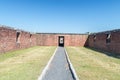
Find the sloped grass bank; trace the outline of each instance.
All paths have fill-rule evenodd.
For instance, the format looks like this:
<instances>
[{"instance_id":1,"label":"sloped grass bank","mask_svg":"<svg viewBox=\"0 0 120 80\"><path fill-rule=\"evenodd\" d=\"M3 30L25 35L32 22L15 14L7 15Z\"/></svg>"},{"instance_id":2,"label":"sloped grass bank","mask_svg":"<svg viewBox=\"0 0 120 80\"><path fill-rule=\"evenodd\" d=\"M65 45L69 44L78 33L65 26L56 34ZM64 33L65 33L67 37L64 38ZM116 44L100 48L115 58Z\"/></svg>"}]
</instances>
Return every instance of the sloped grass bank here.
<instances>
[{"instance_id":1,"label":"sloped grass bank","mask_svg":"<svg viewBox=\"0 0 120 80\"><path fill-rule=\"evenodd\" d=\"M82 47L66 47L66 49L70 58L71 62L73 65L76 71L78 76L80 79L81 80L120 80L120 59L108 56L105 54L103 54L99 52L95 51Z\"/></svg>"},{"instance_id":2,"label":"sloped grass bank","mask_svg":"<svg viewBox=\"0 0 120 80\"><path fill-rule=\"evenodd\" d=\"M46 47L40 46L42 47L37 46L35 47L34 47L26 49L20 50L9 52L5 54L1 54L0 57L0 80L37 80L38 76L42 73L41 72L54 52L56 48L57 47Z\"/></svg>"}]
</instances>

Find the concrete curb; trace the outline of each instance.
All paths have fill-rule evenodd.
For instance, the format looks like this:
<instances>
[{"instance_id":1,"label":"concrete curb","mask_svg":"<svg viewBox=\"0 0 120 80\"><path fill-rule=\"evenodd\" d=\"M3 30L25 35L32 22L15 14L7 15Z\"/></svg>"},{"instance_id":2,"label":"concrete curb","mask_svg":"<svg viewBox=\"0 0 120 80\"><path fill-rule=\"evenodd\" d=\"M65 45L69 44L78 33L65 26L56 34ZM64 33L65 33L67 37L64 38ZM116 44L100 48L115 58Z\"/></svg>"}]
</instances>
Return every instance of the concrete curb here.
<instances>
[{"instance_id":1,"label":"concrete curb","mask_svg":"<svg viewBox=\"0 0 120 80\"><path fill-rule=\"evenodd\" d=\"M43 70L41 74L38 78L38 80L42 80L42 79L45 75L47 71L49 68L49 66L52 61L54 57L58 47L57 47L55 51L54 52L54 53L50 59L47 64Z\"/></svg>"},{"instance_id":2,"label":"concrete curb","mask_svg":"<svg viewBox=\"0 0 120 80\"><path fill-rule=\"evenodd\" d=\"M64 48L66 56L70 70L73 76L73 77L75 80L79 80L79 78L78 77L72 64L70 61L68 54L66 50L66 48Z\"/></svg>"}]
</instances>

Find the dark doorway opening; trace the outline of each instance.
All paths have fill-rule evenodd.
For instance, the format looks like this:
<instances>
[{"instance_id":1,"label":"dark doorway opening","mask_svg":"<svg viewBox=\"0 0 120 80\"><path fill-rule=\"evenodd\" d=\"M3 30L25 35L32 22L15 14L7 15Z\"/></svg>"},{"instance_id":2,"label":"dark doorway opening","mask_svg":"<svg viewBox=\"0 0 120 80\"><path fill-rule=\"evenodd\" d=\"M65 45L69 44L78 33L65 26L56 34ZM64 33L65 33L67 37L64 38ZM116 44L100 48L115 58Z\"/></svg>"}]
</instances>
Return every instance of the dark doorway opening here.
<instances>
[{"instance_id":1,"label":"dark doorway opening","mask_svg":"<svg viewBox=\"0 0 120 80\"><path fill-rule=\"evenodd\" d=\"M19 43L20 32L17 32L16 35L16 42Z\"/></svg>"},{"instance_id":2,"label":"dark doorway opening","mask_svg":"<svg viewBox=\"0 0 120 80\"><path fill-rule=\"evenodd\" d=\"M59 41L58 39L59 46L64 47L64 36L59 36Z\"/></svg>"}]
</instances>

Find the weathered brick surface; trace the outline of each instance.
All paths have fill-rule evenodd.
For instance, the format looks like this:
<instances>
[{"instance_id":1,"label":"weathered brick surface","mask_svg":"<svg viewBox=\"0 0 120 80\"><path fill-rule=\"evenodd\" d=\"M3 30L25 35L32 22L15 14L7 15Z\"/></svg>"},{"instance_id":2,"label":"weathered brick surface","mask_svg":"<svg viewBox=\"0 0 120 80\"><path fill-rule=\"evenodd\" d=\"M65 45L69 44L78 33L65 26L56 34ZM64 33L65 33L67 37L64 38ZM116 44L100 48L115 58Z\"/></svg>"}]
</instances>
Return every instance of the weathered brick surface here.
<instances>
[{"instance_id":1,"label":"weathered brick surface","mask_svg":"<svg viewBox=\"0 0 120 80\"><path fill-rule=\"evenodd\" d=\"M7 51L10 51L22 48L27 48L31 46L35 46L36 44L36 35L34 34L32 34L31 39L31 43L30 40L30 33L28 32L23 31L19 31L20 33L19 43L16 42L16 40L17 36L16 38L17 33L16 35L17 32L18 31L10 28L4 27L0 27L0 53L3 53Z\"/></svg>"},{"instance_id":2,"label":"weathered brick surface","mask_svg":"<svg viewBox=\"0 0 120 80\"><path fill-rule=\"evenodd\" d=\"M39 45L40 46L58 46L59 44L59 36L64 36L64 45L67 46L87 46L99 49L105 51L111 52L113 53L120 54L120 30L116 30L103 32L92 34L88 36L89 35L83 34L74 34L64 33L66 34L62 33L45 33L31 34L31 33L20 30L17 30L10 28L0 26L0 53L5 53L3 52L14 50L23 48L27 48L33 46ZM110 41L111 39L110 43L106 43L107 34L111 34ZM17 42L17 32L21 33L20 34Z\"/></svg>"},{"instance_id":3,"label":"weathered brick surface","mask_svg":"<svg viewBox=\"0 0 120 80\"><path fill-rule=\"evenodd\" d=\"M37 44L41 46L58 46L59 43L58 42L59 36L64 36L64 41L65 43L64 42L65 46L83 46L84 46L84 45L86 41L88 36L85 34L61 34L57 33L59 34L55 33L40 33L38 34L37 35Z\"/></svg>"},{"instance_id":4,"label":"weathered brick surface","mask_svg":"<svg viewBox=\"0 0 120 80\"><path fill-rule=\"evenodd\" d=\"M65 46L84 46L85 43L87 39L87 35L77 34L67 34L47 33L35 34L31 34L31 33L19 30L17 30L5 27L0 27L0 53L5 53L3 52L19 49L24 48L28 48L28 47L37 45L42 46L58 46L59 43L58 38L59 40L59 36L64 36L64 42ZM20 33L18 37L17 38L17 33Z\"/></svg>"},{"instance_id":5,"label":"weathered brick surface","mask_svg":"<svg viewBox=\"0 0 120 80\"><path fill-rule=\"evenodd\" d=\"M37 45L42 46L56 46L57 44L57 40L56 42L57 38L56 40L56 35L48 34L37 34Z\"/></svg>"},{"instance_id":6,"label":"weathered brick surface","mask_svg":"<svg viewBox=\"0 0 120 80\"><path fill-rule=\"evenodd\" d=\"M0 52L3 52L8 51L14 49L15 49L15 43L13 43L15 40L15 31L11 29L4 28L0 27Z\"/></svg>"},{"instance_id":7,"label":"weathered brick surface","mask_svg":"<svg viewBox=\"0 0 120 80\"><path fill-rule=\"evenodd\" d=\"M108 31L94 34L89 35L88 41L89 45L89 47L91 47L96 48L101 50L110 52L118 54L120 54L120 30L114 30L112 31ZM111 41L110 43L106 43L107 34L109 34L107 33L111 34L111 39L110 37ZM94 35L96 35L96 39L94 42Z\"/></svg>"}]
</instances>

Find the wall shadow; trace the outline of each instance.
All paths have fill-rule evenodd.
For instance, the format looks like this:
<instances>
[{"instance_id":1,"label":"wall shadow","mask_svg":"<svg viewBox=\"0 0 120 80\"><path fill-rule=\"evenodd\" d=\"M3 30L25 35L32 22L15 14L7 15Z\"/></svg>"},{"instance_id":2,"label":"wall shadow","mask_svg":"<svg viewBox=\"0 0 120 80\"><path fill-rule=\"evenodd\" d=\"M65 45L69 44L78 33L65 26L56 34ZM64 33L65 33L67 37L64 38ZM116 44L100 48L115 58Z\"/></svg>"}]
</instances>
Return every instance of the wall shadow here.
<instances>
[{"instance_id":1,"label":"wall shadow","mask_svg":"<svg viewBox=\"0 0 120 80\"><path fill-rule=\"evenodd\" d=\"M89 47L89 34L85 42L84 47Z\"/></svg>"},{"instance_id":2,"label":"wall shadow","mask_svg":"<svg viewBox=\"0 0 120 80\"><path fill-rule=\"evenodd\" d=\"M90 49L95 51L100 52L103 54L107 55L107 56L116 58L120 59L120 54L109 52L104 50L98 49L100 48L95 48L94 46L94 48L89 46L89 36L88 34L88 38L87 38L85 43L84 46L85 48Z\"/></svg>"},{"instance_id":3,"label":"wall shadow","mask_svg":"<svg viewBox=\"0 0 120 80\"><path fill-rule=\"evenodd\" d=\"M115 58L120 59L120 54L113 53L101 50L96 48L92 48L87 46L86 48L85 46L85 48L96 51L97 52L99 52L108 56L111 57Z\"/></svg>"}]
</instances>

